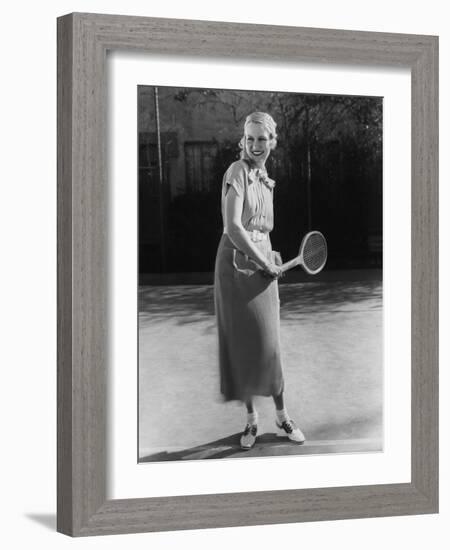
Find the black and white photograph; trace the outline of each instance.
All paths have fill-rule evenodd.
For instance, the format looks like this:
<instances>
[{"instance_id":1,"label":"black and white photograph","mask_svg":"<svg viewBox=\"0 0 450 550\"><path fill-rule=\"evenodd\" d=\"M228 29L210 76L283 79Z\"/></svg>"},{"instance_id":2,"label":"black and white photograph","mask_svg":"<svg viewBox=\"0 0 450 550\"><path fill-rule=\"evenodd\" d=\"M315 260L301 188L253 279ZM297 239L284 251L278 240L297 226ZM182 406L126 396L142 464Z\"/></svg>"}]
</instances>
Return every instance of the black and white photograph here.
<instances>
[{"instance_id":1,"label":"black and white photograph","mask_svg":"<svg viewBox=\"0 0 450 550\"><path fill-rule=\"evenodd\" d=\"M139 463L317 454L379 452L383 449L383 97L139 85L138 90L138 247L139 261L138 312L138 455Z\"/></svg>"}]
</instances>

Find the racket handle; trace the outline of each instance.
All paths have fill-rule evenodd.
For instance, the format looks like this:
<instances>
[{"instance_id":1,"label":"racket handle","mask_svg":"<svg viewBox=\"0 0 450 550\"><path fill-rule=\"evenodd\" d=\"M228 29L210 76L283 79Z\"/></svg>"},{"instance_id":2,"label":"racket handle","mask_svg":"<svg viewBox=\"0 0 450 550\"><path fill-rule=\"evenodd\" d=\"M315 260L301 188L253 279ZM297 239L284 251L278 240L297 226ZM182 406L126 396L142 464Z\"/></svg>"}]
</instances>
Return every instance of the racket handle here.
<instances>
[{"instance_id":1,"label":"racket handle","mask_svg":"<svg viewBox=\"0 0 450 550\"><path fill-rule=\"evenodd\" d=\"M297 257L293 259L283 264L282 263L281 270L283 273L290 269L299 265L300 258L298 257Z\"/></svg>"}]
</instances>

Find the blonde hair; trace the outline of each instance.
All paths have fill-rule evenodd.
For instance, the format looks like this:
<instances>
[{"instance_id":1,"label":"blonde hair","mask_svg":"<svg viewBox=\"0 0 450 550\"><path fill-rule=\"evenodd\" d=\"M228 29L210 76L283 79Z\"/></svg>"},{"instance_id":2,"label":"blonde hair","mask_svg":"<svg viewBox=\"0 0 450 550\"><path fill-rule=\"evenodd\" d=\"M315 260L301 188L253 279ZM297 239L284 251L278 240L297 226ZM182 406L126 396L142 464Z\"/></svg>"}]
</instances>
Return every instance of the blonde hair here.
<instances>
[{"instance_id":1,"label":"blonde hair","mask_svg":"<svg viewBox=\"0 0 450 550\"><path fill-rule=\"evenodd\" d=\"M276 129L277 125L272 116L267 113L261 112L254 112L247 116L244 125L244 132L246 126L250 123L254 123L261 124L268 133L271 141L271 149L275 149L277 142L277 137ZM245 133L239 141L239 146L241 150L240 155L241 159L248 159L245 149Z\"/></svg>"}]
</instances>

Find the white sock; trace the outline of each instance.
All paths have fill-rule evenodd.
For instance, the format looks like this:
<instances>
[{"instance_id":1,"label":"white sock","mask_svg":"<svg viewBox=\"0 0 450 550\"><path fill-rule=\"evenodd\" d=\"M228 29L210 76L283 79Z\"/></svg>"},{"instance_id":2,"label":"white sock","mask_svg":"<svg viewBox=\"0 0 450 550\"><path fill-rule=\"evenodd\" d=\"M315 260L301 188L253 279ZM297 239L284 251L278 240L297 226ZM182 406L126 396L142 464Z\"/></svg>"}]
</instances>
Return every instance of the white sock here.
<instances>
[{"instance_id":1,"label":"white sock","mask_svg":"<svg viewBox=\"0 0 450 550\"><path fill-rule=\"evenodd\" d=\"M255 411L251 413L247 413L247 423L251 425L257 425L258 421L258 413Z\"/></svg>"},{"instance_id":2,"label":"white sock","mask_svg":"<svg viewBox=\"0 0 450 550\"><path fill-rule=\"evenodd\" d=\"M277 410L276 408L276 412L277 420L281 423L285 421L289 421L289 418L286 407L285 407L281 410Z\"/></svg>"}]
</instances>

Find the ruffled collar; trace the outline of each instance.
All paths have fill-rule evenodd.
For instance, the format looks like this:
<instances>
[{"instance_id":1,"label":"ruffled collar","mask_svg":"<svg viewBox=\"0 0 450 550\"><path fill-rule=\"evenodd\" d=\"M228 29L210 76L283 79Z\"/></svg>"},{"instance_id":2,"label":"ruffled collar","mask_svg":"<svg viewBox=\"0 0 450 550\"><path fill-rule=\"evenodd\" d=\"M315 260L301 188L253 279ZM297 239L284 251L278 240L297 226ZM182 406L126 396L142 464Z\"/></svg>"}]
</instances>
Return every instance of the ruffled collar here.
<instances>
[{"instance_id":1,"label":"ruffled collar","mask_svg":"<svg viewBox=\"0 0 450 550\"><path fill-rule=\"evenodd\" d=\"M258 168L254 167L250 169L248 175L249 180L251 183L255 183L258 181L262 183L271 190L275 187L275 181L268 177L267 170L264 168Z\"/></svg>"}]
</instances>

